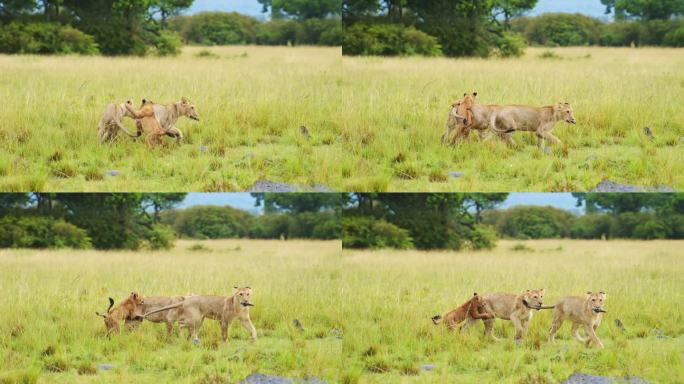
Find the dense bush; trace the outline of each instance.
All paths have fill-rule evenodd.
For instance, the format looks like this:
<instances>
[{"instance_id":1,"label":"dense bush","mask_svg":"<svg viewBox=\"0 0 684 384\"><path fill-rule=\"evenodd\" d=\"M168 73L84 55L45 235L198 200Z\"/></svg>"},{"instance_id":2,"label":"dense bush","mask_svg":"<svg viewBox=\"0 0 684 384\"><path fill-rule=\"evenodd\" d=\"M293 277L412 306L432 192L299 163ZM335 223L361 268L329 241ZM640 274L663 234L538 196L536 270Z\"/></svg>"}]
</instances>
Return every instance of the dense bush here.
<instances>
[{"instance_id":1,"label":"dense bush","mask_svg":"<svg viewBox=\"0 0 684 384\"><path fill-rule=\"evenodd\" d=\"M326 19L314 18L301 21L289 19L278 19L262 22L252 17L236 13L214 12L204 12L190 16L180 16L171 19L169 23L171 29L179 33L185 41L192 44L211 45L238 45L249 44L272 45L340 45L342 37L341 20L334 18Z\"/></svg>"},{"instance_id":2,"label":"dense bush","mask_svg":"<svg viewBox=\"0 0 684 384\"><path fill-rule=\"evenodd\" d=\"M180 38L177 34L164 31L161 31L159 35L155 37L153 44L153 48L154 52L157 56L176 56L181 52L182 42Z\"/></svg>"},{"instance_id":3,"label":"dense bush","mask_svg":"<svg viewBox=\"0 0 684 384\"><path fill-rule=\"evenodd\" d=\"M91 241L85 230L64 221L47 216L16 216L8 215L0 218L0 248L61 248L66 247L78 249L91 248Z\"/></svg>"},{"instance_id":4,"label":"dense bush","mask_svg":"<svg viewBox=\"0 0 684 384\"><path fill-rule=\"evenodd\" d=\"M342 241L343 248L385 248L408 249L413 248L413 243L408 231L386 221L382 219L376 219L372 217L360 216L347 216L342 219L342 226L343 230Z\"/></svg>"},{"instance_id":5,"label":"dense bush","mask_svg":"<svg viewBox=\"0 0 684 384\"><path fill-rule=\"evenodd\" d=\"M483 215L483 222L493 225L499 234L503 237L522 239L556 238L568 236L574 216L567 211L552 207L526 206L518 206L506 210L487 212Z\"/></svg>"},{"instance_id":6,"label":"dense bush","mask_svg":"<svg viewBox=\"0 0 684 384\"><path fill-rule=\"evenodd\" d=\"M409 55L442 56L442 51L437 39L410 26L406 27L400 24L374 24L356 23L346 28L343 40L343 54L348 55L373 55L396 56Z\"/></svg>"},{"instance_id":7,"label":"dense bush","mask_svg":"<svg viewBox=\"0 0 684 384\"><path fill-rule=\"evenodd\" d=\"M20 22L13 22L0 27L0 52L4 53L19 54L80 54L89 55L99 53L98 47L93 37L69 26L63 26L57 23L35 22L24 23Z\"/></svg>"},{"instance_id":8,"label":"dense bush","mask_svg":"<svg viewBox=\"0 0 684 384\"><path fill-rule=\"evenodd\" d=\"M145 239L143 242L142 247L154 250L165 249L170 249L173 247L176 237L176 235L172 228L166 225L156 224L146 233Z\"/></svg>"},{"instance_id":9,"label":"dense bush","mask_svg":"<svg viewBox=\"0 0 684 384\"><path fill-rule=\"evenodd\" d=\"M255 217L249 232L250 237L267 239L288 238L338 239L340 236L341 228L338 215L332 212L303 212L298 214L285 214L273 213Z\"/></svg>"},{"instance_id":10,"label":"dense bush","mask_svg":"<svg viewBox=\"0 0 684 384\"><path fill-rule=\"evenodd\" d=\"M253 44L256 40L256 29L258 21L254 18L236 13L214 12L203 12L192 16L181 16L174 18L169 21L169 27L173 30L179 33L186 42L205 45L220 45Z\"/></svg>"},{"instance_id":11,"label":"dense bush","mask_svg":"<svg viewBox=\"0 0 684 384\"><path fill-rule=\"evenodd\" d=\"M169 224L180 237L187 237L201 239L236 238L246 237L248 235L252 217L249 213L227 206L194 206L189 208L181 210L167 212L162 215L162 223Z\"/></svg>"},{"instance_id":12,"label":"dense bush","mask_svg":"<svg viewBox=\"0 0 684 384\"><path fill-rule=\"evenodd\" d=\"M684 21L680 19L666 20L632 21L619 21L606 23L594 18L580 14L560 14L552 13L533 17L523 17L512 20L512 30L523 35L528 43L533 45L556 46L573 46L592 45L615 46L666 46L679 47L684 46Z\"/></svg>"},{"instance_id":13,"label":"dense bush","mask_svg":"<svg viewBox=\"0 0 684 384\"><path fill-rule=\"evenodd\" d=\"M594 18L579 14L548 13L532 18L521 18L513 21L512 26L513 30L524 35L529 44L549 46L568 46L591 45L598 44L600 39L602 22Z\"/></svg>"}]
</instances>

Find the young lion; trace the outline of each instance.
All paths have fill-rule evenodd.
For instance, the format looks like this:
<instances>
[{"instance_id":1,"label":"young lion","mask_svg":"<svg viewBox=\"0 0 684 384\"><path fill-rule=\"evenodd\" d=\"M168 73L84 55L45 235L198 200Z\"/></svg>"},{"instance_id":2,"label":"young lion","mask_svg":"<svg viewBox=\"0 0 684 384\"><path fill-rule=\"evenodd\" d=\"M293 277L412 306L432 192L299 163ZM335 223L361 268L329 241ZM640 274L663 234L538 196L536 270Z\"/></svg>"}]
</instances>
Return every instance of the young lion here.
<instances>
[{"instance_id":1,"label":"young lion","mask_svg":"<svg viewBox=\"0 0 684 384\"><path fill-rule=\"evenodd\" d=\"M188 297L180 303L171 305L146 313L144 318L159 312L176 308L180 308L179 321L180 326L189 328L188 340L192 337L194 344L199 344L198 333L205 318L219 321L221 325L222 335L224 343L228 338L228 331L231 324L236 318L240 320L242 324L250 333L253 341L257 339L257 333L255 328L251 321L249 313L249 307L252 306L251 299L252 289L249 287L235 288L235 293L230 297L210 295L201 295Z\"/></svg>"},{"instance_id":2,"label":"young lion","mask_svg":"<svg viewBox=\"0 0 684 384\"><path fill-rule=\"evenodd\" d=\"M450 331L465 320L468 315L474 319L491 319L495 316L492 312L488 312L485 307L485 304L481 296L476 293L475 292L472 298L457 308L449 312L443 317L439 315L432 317L432 321L436 325L440 323L444 323Z\"/></svg>"},{"instance_id":3,"label":"young lion","mask_svg":"<svg viewBox=\"0 0 684 384\"><path fill-rule=\"evenodd\" d=\"M572 323L572 334L580 343L586 343L587 348L592 342L600 348L604 347L602 343L595 333L601 322L603 313L607 312L603 309L603 304L607 297L604 292L592 293L590 290L585 297L572 296L561 298L555 306L553 321L549 334L549 341L555 343L555 334L562 325L565 320L569 319ZM589 339L582 338L579 334L579 326L584 326Z\"/></svg>"},{"instance_id":4,"label":"young lion","mask_svg":"<svg viewBox=\"0 0 684 384\"><path fill-rule=\"evenodd\" d=\"M546 309L554 307L543 307L544 288L537 290L527 290L521 294L495 293L482 295L486 311L495 313L495 318L483 319L485 326L485 335L496 338L492 333L495 320L497 318L505 320L510 320L513 324L516 330L514 341L519 344L527 331L529 323L532 317L532 309ZM466 328L478 321L469 315L463 328Z\"/></svg>"},{"instance_id":5,"label":"young lion","mask_svg":"<svg viewBox=\"0 0 684 384\"><path fill-rule=\"evenodd\" d=\"M136 138L140 135L140 132L134 134L128 131L123 124L123 118L128 117L134 120L135 116L126 108L126 103L117 104L111 103L106 106L99 124L98 134L99 142L102 143L114 141L118 136L119 131L124 132L128 136Z\"/></svg>"},{"instance_id":6,"label":"young lion","mask_svg":"<svg viewBox=\"0 0 684 384\"><path fill-rule=\"evenodd\" d=\"M96 315L103 317L107 331L108 338L113 332L120 330L120 321L132 319L136 316L135 314L137 306L144 304L144 300L142 296L135 292L132 292L128 297L116 306L114 306L114 301L110 296L109 301L110 304L106 314L101 314L96 311Z\"/></svg>"},{"instance_id":7,"label":"young lion","mask_svg":"<svg viewBox=\"0 0 684 384\"><path fill-rule=\"evenodd\" d=\"M569 124L576 124L572 108L569 103L559 103L553 106L537 107L514 105L503 106L490 116L490 127L496 132L500 134L509 134L515 131L527 131L534 132L538 138L538 146L543 149L546 138L556 144L560 144L561 140L550 133L557 122L564 121Z\"/></svg>"},{"instance_id":8,"label":"young lion","mask_svg":"<svg viewBox=\"0 0 684 384\"><path fill-rule=\"evenodd\" d=\"M180 101L165 105L159 104L154 104L154 109L155 115L166 135L175 138L177 143L180 143L183 138L183 133L174 125L180 117L185 116L192 120L199 121L200 119L195 106L188 98L182 97ZM142 132L142 124L138 120L137 125L138 133Z\"/></svg>"},{"instance_id":9,"label":"young lion","mask_svg":"<svg viewBox=\"0 0 684 384\"><path fill-rule=\"evenodd\" d=\"M147 135L146 142L149 147L156 145L161 145L163 136L166 134L162 128L160 123L155 116L153 101L143 99L141 108L138 112L133 107L132 103L128 102L125 105L128 111L133 114L140 124L143 130ZM140 135L140 130L137 131Z\"/></svg>"}]
</instances>

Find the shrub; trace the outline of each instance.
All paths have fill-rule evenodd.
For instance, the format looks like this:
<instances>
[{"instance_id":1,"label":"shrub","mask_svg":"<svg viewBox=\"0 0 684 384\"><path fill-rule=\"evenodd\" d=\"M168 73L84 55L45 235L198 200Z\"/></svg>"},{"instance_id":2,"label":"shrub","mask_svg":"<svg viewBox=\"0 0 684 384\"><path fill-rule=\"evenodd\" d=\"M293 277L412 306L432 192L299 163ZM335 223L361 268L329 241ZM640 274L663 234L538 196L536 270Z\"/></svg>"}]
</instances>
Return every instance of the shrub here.
<instances>
[{"instance_id":1,"label":"shrub","mask_svg":"<svg viewBox=\"0 0 684 384\"><path fill-rule=\"evenodd\" d=\"M521 20L514 20L512 24L513 30L523 34L528 43L547 46L568 46L591 45L596 44L600 41L602 22L594 18L579 14L548 13L532 18L521 18Z\"/></svg>"},{"instance_id":2,"label":"shrub","mask_svg":"<svg viewBox=\"0 0 684 384\"><path fill-rule=\"evenodd\" d=\"M663 45L674 47L684 47L684 23L676 28L670 31L664 36Z\"/></svg>"},{"instance_id":3,"label":"shrub","mask_svg":"<svg viewBox=\"0 0 684 384\"><path fill-rule=\"evenodd\" d=\"M62 220L57 220L48 216L16 216L8 215L0 218L0 248L59 248L68 247L82 249L91 247L91 239L87 236L87 231Z\"/></svg>"},{"instance_id":4,"label":"shrub","mask_svg":"<svg viewBox=\"0 0 684 384\"><path fill-rule=\"evenodd\" d=\"M92 247L91 240L87 233L87 231L62 220L57 220L52 224L53 240L53 246L58 248L67 247L77 249L86 249Z\"/></svg>"},{"instance_id":5,"label":"shrub","mask_svg":"<svg viewBox=\"0 0 684 384\"><path fill-rule=\"evenodd\" d=\"M468 246L475 250L488 249L492 249L496 244L497 236L496 232L492 227L485 225L475 225L471 231L466 242Z\"/></svg>"},{"instance_id":6,"label":"shrub","mask_svg":"<svg viewBox=\"0 0 684 384\"><path fill-rule=\"evenodd\" d=\"M12 22L4 26L0 26L0 52L14 54L72 54L70 53L89 55L99 53L98 47L93 37L69 26L63 26L57 23L35 22L26 23L16 22Z\"/></svg>"},{"instance_id":7,"label":"shrub","mask_svg":"<svg viewBox=\"0 0 684 384\"><path fill-rule=\"evenodd\" d=\"M360 216L349 216L342 219L342 244L344 248L383 248L387 247L401 249L408 249L413 248L413 242L407 230L401 228L382 219L376 219L372 217Z\"/></svg>"},{"instance_id":8,"label":"shrub","mask_svg":"<svg viewBox=\"0 0 684 384\"><path fill-rule=\"evenodd\" d=\"M346 55L383 55L387 56L410 55L441 56L442 52L441 47L438 42L437 38L429 35L412 27L408 27L398 24L372 24L356 23L346 29L343 40L343 53Z\"/></svg>"},{"instance_id":9,"label":"shrub","mask_svg":"<svg viewBox=\"0 0 684 384\"><path fill-rule=\"evenodd\" d=\"M501 38L497 39L496 46L492 54L493 56L506 57L519 57L524 54L526 45L523 37L517 34L509 33L505 33Z\"/></svg>"},{"instance_id":10,"label":"shrub","mask_svg":"<svg viewBox=\"0 0 684 384\"><path fill-rule=\"evenodd\" d=\"M169 226L158 224L156 224L147 232L143 246L152 250L171 249L173 246L176 238L175 233Z\"/></svg>"},{"instance_id":11,"label":"shrub","mask_svg":"<svg viewBox=\"0 0 684 384\"><path fill-rule=\"evenodd\" d=\"M154 39L153 45L154 47L154 52L159 56L176 56L181 52L182 42L180 38L177 34L163 31Z\"/></svg>"},{"instance_id":12,"label":"shrub","mask_svg":"<svg viewBox=\"0 0 684 384\"><path fill-rule=\"evenodd\" d=\"M256 42L256 30L259 23L255 18L247 16L234 12L229 13L223 12L202 12L195 15L189 16L184 16L172 18L169 22L170 29L178 33L186 42L207 45L233 45L252 44Z\"/></svg>"},{"instance_id":13,"label":"shrub","mask_svg":"<svg viewBox=\"0 0 684 384\"><path fill-rule=\"evenodd\" d=\"M668 228L664 222L655 218L644 222L638 225L634 230L634 237L640 239L648 240L657 239L663 239L668 238L669 234Z\"/></svg>"}]
</instances>

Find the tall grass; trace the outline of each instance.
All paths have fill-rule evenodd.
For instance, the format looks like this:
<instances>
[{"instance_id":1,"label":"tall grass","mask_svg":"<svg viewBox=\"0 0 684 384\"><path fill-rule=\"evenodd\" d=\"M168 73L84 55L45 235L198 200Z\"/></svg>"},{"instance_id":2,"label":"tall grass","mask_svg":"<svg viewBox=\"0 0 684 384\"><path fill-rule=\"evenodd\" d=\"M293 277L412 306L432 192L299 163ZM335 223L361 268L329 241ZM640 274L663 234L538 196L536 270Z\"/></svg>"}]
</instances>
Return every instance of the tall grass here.
<instances>
[{"instance_id":1,"label":"tall grass","mask_svg":"<svg viewBox=\"0 0 684 384\"><path fill-rule=\"evenodd\" d=\"M363 191L564 191L589 190L605 179L623 183L649 186L668 185L677 189L684 189L684 109L681 104L684 99L684 57L682 49L618 49L592 48L555 48L556 61L539 57L543 50L532 48L521 59L478 59L343 57L345 111L353 111L345 117L343 133L349 148L349 155L357 160L352 164L342 164L346 190ZM485 104L523 104L540 106L569 101L574 108L577 126L558 123L553 133L565 143L547 154L537 149L534 134L524 132L513 134L519 146L510 149L498 138L481 143L474 132L466 142L456 147L445 147L440 144L451 103L467 92L479 91L479 102ZM646 125L653 130L656 139L650 140L642 131ZM452 179L447 173L456 171L466 173L461 177Z\"/></svg>"},{"instance_id":2,"label":"tall grass","mask_svg":"<svg viewBox=\"0 0 684 384\"><path fill-rule=\"evenodd\" d=\"M202 242L201 250L195 241L180 241L171 252L121 252L8 250L0 251L0 382L24 381L29 382L174 382L234 383L253 372L299 377L315 376L333 383L557 383L575 371L619 377L633 374L655 383L683 382L684 323L680 304L684 298L680 241L586 241L556 240L526 241L522 250L512 251L517 242L503 240L495 250L482 252L340 251L340 242L230 240ZM493 342L483 338L481 324L462 334L450 333L430 322L432 316L454 308L476 292L513 292L542 287L547 289L546 304L552 304L562 296L602 289L608 293L604 322L597 331L606 349L587 349L571 338L568 323L560 330L555 346L545 342L552 311L535 312L524 344L514 345L512 324L498 319L494 332L504 340ZM221 344L217 322L206 321L200 335L202 343L197 347L185 340L185 332L166 338L164 325L146 323L135 333L124 332L106 340L103 322L93 312L105 310L108 296L121 299L133 290L149 295L229 293L234 285L250 285L255 289L252 316L260 338L251 345L248 334L235 323L228 344ZM112 371L97 369L100 364L114 364ZM428 372L420 369L426 363L436 367ZM293 325L294 318L302 323L304 332ZM613 323L618 318L624 325L624 332Z\"/></svg>"},{"instance_id":3,"label":"tall grass","mask_svg":"<svg viewBox=\"0 0 684 384\"><path fill-rule=\"evenodd\" d=\"M684 243L677 241L669 242L540 240L525 242L525 250L513 251L514 241L503 241L492 251L470 252L370 251L344 251L342 266L344 273L336 306L343 309L346 325L343 349L348 361L343 376L366 383L558 383L575 372L619 377L638 376L655 383L676 383L684 381L684 370L681 351L684 347L684 324L681 303L684 298L684 283L680 277L684 270L680 249ZM546 288L545 304L552 304L562 296L581 295L588 290L605 290L608 295L604 320L597 333L606 346L603 350L586 348L571 337L568 322L561 329L554 346L545 340L552 317L552 310L535 312L530 324L529 333L521 347L513 343L514 330L509 321L497 320L494 333L503 340L495 342L484 339L482 323L461 334L433 325L430 319L433 315L451 310L471 297L474 292L518 292L537 288ZM436 369L428 372L419 369L423 364L434 364ZM624 333L614 323L617 318L624 324Z\"/></svg>"},{"instance_id":4,"label":"tall grass","mask_svg":"<svg viewBox=\"0 0 684 384\"><path fill-rule=\"evenodd\" d=\"M235 383L253 372L300 377L315 376L332 382L342 368L340 359L342 341L336 337L344 322L343 313L334 301L341 276L339 268L340 242L235 240L203 242L205 250L188 251L196 242L179 241L176 249L169 252L124 252L4 250L0 254L0 382L103 383L123 382L146 383L172 382ZM146 323L135 333L124 332L108 340L104 334L104 323L94 312L106 310L108 296L120 300L134 290L146 295L207 294L231 294L234 285L251 285L254 291L252 317L260 338L252 345L249 335L236 321L227 344L221 344L220 328L215 321L206 320L200 334L201 346L195 346L185 340L186 332L166 338L164 325ZM106 371L98 369L99 364L112 364L114 369ZM303 332L293 326L294 318L302 322Z\"/></svg>"},{"instance_id":5,"label":"tall grass","mask_svg":"<svg viewBox=\"0 0 684 384\"><path fill-rule=\"evenodd\" d=\"M187 46L179 58L145 58L0 56L0 191L201 191L244 190L260 178L305 185L316 184L341 185L341 165L349 161L337 141L340 131L338 84L341 76L340 48L282 47L213 47L209 50ZM138 104L143 97L163 104L177 101L186 95L197 107L202 121L196 122L181 117L176 126L186 135L186 142L177 148L168 137L168 148L148 150L141 139L136 143L123 136L115 145L99 145L97 138L98 123L106 103L133 99ZM308 139L300 134L299 126L306 126L311 134ZM133 120L126 119L125 126L134 131ZM109 176L111 170L121 171L119 176Z\"/></svg>"}]
</instances>

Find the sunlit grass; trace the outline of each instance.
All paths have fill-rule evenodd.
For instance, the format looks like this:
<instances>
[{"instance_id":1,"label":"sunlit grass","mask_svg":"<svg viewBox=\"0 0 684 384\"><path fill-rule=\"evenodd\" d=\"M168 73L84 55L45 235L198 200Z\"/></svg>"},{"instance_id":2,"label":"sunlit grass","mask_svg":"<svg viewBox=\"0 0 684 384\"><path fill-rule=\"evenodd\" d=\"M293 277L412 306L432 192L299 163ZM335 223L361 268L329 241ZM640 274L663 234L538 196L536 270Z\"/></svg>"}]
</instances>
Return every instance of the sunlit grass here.
<instances>
[{"instance_id":1,"label":"sunlit grass","mask_svg":"<svg viewBox=\"0 0 684 384\"><path fill-rule=\"evenodd\" d=\"M523 58L502 60L429 58L343 57L344 110L349 111L344 121L343 132L353 163L341 165L345 178L345 190L364 191L565 191L590 190L604 179L649 187L664 185L680 190L684 188L684 70L684 51L680 49L620 49L587 47L553 49L560 59L551 60L538 57L544 49L530 48ZM474 132L465 143L455 147L440 146L440 137L444 131L450 104L467 92L479 91L479 101L484 104L523 104L540 106L569 101L573 106L578 124L574 126L559 122L553 133L565 143L546 154L536 148L536 138L530 133L523 132L513 135L519 146L510 149L498 138L482 143ZM642 132L645 125L652 129L656 138L652 141ZM460 178L449 177L448 173L456 171L466 173Z\"/></svg>"},{"instance_id":2,"label":"sunlit grass","mask_svg":"<svg viewBox=\"0 0 684 384\"><path fill-rule=\"evenodd\" d=\"M201 57L197 55L203 48L185 47L181 56L172 58L147 58L0 56L0 191L202 191L244 190L260 179L305 185L320 184L339 187L342 179L341 166L348 160L337 139L341 128L338 84L341 80L340 48L286 47L251 47L214 47L207 49L213 56ZM178 101L184 95L196 104L201 119L198 123L182 117L176 125L186 135L186 142L177 148L168 137L168 148L148 150L142 141L134 142L123 136L115 145L99 145L97 138L98 122L106 104L131 99L138 103L143 97L164 104ZM307 139L299 131L299 126L306 126L311 134ZM134 131L133 120L126 119L125 126ZM110 170L121 171L119 176L107 175Z\"/></svg>"},{"instance_id":3,"label":"sunlit grass","mask_svg":"<svg viewBox=\"0 0 684 384\"><path fill-rule=\"evenodd\" d=\"M314 376L333 382L342 368L340 358L342 341L336 337L345 320L342 311L335 303L341 276L339 268L340 246L339 241L235 241L204 241L205 250L189 250L196 242L181 241L171 252L129 252L6 250L0 252L0 382L40 382L145 383L176 382L235 383L253 372L298 377ZM230 341L221 344L220 328L216 321L206 320L200 334L202 345L196 346L187 341L185 331L167 339L164 325L145 323L138 332L120 334L106 340L103 321L94 312L106 310L109 295L120 300L134 290L146 295L218 294L230 295L235 285L249 285L254 289L252 317L260 338L252 345L249 335L237 322L233 326ZM112 364L114 369L107 371L96 369L99 364ZM293 319L298 319L304 327L303 333L293 326Z\"/></svg>"},{"instance_id":4,"label":"sunlit grass","mask_svg":"<svg viewBox=\"0 0 684 384\"><path fill-rule=\"evenodd\" d=\"M470 252L373 251L344 251L342 287L337 287L342 294L335 305L345 312L346 326L343 350L348 359L345 374L365 383L556 383L576 372L617 377L638 376L657 383L676 383L684 381L681 351L684 347L684 325L680 302L684 299L684 283L680 277L684 270L680 250L684 243L677 241L668 242L543 240L525 242L527 251L512 251L517 242L503 241L492 251ZM495 342L484 339L482 323L462 334L447 332L444 327L433 325L430 319L433 315L446 312L467 300L473 293L516 292L537 288L546 288L545 304L551 305L562 296L580 295L589 290L605 290L608 294L604 321L597 333L606 346L603 350L586 348L571 337L568 322L560 329L554 346L545 341L552 316L551 310L535 312L524 345L517 347L513 341L514 330L509 321L497 320L494 333L503 340ZM420 365L435 364L433 372L421 371ZM626 328L624 333L613 323L619 318Z\"/></svg>"}]
</instances>

